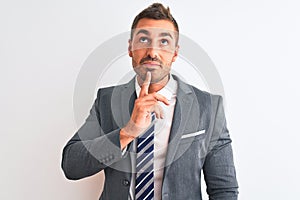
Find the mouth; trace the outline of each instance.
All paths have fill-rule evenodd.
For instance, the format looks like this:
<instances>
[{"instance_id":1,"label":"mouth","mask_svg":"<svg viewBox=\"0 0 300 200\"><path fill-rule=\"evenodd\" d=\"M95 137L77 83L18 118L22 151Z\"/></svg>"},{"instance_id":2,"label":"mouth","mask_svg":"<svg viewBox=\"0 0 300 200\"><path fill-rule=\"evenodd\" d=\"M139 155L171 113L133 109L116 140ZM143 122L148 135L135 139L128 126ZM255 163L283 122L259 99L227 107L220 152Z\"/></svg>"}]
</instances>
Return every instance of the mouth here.
<instances>
[{"instance_id":1,"label":"mouth","mask_svg":"<svg viewBox=\"0 0 300 200\"><path fill-rule=\"evenodd\" d=\"M143 62L142 65L146 67L151 67L149 68L154 67L160 67L161 64L157 62Z\"/></svg>"}]
</instances>

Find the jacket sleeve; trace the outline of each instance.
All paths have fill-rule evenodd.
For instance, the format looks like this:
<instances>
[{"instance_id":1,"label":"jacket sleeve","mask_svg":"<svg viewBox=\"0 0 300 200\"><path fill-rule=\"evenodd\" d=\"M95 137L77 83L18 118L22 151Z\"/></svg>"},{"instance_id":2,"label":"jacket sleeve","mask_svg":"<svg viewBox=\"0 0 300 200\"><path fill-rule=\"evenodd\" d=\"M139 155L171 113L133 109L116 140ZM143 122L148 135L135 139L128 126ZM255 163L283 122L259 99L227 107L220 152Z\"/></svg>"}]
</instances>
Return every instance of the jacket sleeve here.
<instances>
[{"instance_id":1,"label":"jacket sleeve","mask_svg":"<svg viewBox=\"0 0 300 200\"><path fill-rule=\"evenodd\" d=\"M119 135L120 129L118 128L105 133L104 132L101 126L101 121L99 111L99 101L100 96L98 91L97 98L90 111L90 113L85 122L75 135L70 139L66 145L63 150L62 161L61 165L65 175L68 179L75 180L90 176L100 171L106 167L118 161L122 158L122 153L120 147L120 140Z\"/></svg>"},{"instance_id":2,"label":"jacket sleeve","mask_svg":"<svg viewBox=\"0 0 300 200\"><path fill-rule=\"evenodd\" d=\"M207 187L207 191L210 200L237 200L238 196L238 186L233 158L233 154L231 145L231 141L228 130L226 126L226 122L223 108L222 97L218 96L217 100L213 104L214 109L216 114L215 114L213 122L213 126L212 137L210 142L210 146L209 153L207 154L203 168L204 176L206 183Z\"/></svg>"}]
</instances>

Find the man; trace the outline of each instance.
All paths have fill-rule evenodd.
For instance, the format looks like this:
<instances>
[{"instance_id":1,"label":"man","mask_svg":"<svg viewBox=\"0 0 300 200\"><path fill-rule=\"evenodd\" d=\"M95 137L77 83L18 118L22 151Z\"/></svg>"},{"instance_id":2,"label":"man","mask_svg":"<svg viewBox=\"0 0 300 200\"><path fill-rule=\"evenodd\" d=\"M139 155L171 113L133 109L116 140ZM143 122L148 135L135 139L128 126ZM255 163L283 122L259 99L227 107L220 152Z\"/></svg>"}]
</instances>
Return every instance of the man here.
<instances>
[{"instance_id":1,"label":"man","mask_svg":"<svg viewBox=\"0 0 300 200\"><path fill-rule=\"evenodd\" d=\"M201 199L201 169L203 171L208 193L210 199L230 200L237 199L238 189L232 153L231 142L226 125L221 97L204 92L183 82L176 76L170 74L171 64L176 60L179 48L178 43L179 32L178 25L168 9L156 2L144 10L135 18L132 27L128 50L136 76L129 83L113 87L99 89L95 102L85 123L67 144L63 151L62 167L67 178L75 180L90 176L104 170L105 174L105 185L100 199L118 200L137 199L193 199Z\"/></svg>"}]
</instances>

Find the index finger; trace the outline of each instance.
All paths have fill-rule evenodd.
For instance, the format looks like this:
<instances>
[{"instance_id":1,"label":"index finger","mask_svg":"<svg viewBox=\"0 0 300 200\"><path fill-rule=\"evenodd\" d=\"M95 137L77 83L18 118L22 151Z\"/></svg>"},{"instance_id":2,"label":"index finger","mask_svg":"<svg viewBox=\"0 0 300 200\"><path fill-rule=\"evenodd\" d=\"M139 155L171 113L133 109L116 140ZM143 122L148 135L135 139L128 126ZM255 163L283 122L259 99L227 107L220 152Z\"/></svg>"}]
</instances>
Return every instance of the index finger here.
<instances>
[{"instance_id":1,"label":"index finger","mask_svg":"<svg viewBox=\"0 0 300 200\"><path fill-rule=\"evenodd\" d=\"M141 90L139 96L141 97L149 94L148 93L148 92L151 80L151 72L148 71L146 74L146 77L141 87Z\"/></svg>"}]
</instances>

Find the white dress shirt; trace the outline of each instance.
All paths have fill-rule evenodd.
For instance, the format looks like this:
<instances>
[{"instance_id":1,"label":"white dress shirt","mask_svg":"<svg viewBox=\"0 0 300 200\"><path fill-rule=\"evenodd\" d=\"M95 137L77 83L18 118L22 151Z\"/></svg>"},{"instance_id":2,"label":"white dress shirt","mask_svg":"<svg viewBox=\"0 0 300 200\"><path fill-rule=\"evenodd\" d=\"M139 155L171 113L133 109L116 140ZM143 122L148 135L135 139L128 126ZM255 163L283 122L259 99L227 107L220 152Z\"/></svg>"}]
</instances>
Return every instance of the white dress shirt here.
<instances>
[{"instance_id":1,"label":"white dress shirt","mask_svg":"<svg viewBox=\"0 0 300 200\"><path fill-rule=\"evenodd\" d=\"M168 106L161 102L159 103L163 110L164 114L164 119L156 119L155 126L154 125L155 130L154 141L154 200L160 200L161 198L162 182L164 170L165 160L170 132L171 128L174 111L176 101L177 85L177 81L170 75L169 81L166 86L156 93L163 95L169 100L170 104ZM131 180L129 200L135 200L135 176L132 176ZM137 97L138 97L141 89L136 78L135 85ZM136 139L133 142L133 147L134 147L133 151L136 152ZM135 170L135 166L136 162L132 159L132 166L134 172Z\"/></svg>"}]
</instances>

